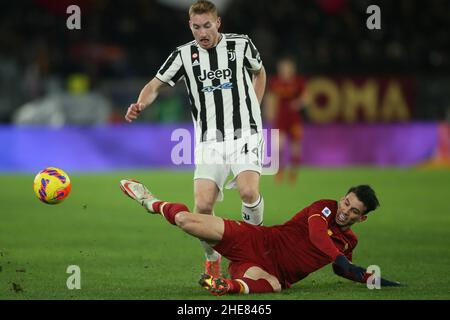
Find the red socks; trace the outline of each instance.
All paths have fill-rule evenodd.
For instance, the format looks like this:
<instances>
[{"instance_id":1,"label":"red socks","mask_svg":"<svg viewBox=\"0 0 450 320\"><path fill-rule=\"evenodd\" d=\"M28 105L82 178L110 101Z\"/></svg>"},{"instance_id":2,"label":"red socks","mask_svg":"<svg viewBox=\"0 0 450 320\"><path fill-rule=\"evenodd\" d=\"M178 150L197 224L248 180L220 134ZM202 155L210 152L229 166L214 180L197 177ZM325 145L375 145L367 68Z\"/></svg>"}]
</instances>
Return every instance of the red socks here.
<instances>
[{"instance_id":1,"label":"red socks","mask_svg":"<svg viewBox=\"0 0 450 320\"><path fill-rule=\"evenodd\" d=\"M159 213L160 213L160 209L161 205L165 202L163 201L157 201L153 203L152 206L154 212Z\"/></svg>"},{"instance_id":2,"label":"red socks","mask_svg":"<svg viewBox=\"0 0 450 320\"><path fill-rule=\"evenodd\" d=\"M165 217L167 221L173 225L176 225L175 220L175 216L180 212L185 211L189 212L189 210L186 205L178 203L171 203L162 201L158 201L154 203L153 203L152 207L155 212L159 213ZM161 209L162 206L162 211Z\"/></svg>"},{"instance_id":3,"label":"red socks","mask_svg":"<svg viewBox=\"0 0 450 320\"><path fill-rule=\"evenodd\" d=\"M239 279L227 279L228 285L229 283L230 288L228 292L231 293L270 293L274 291L270 283L265 279L261 279L255 280L244 277ZM242 283L244 281L245 285Z\"/></svg>"}]
</instances>

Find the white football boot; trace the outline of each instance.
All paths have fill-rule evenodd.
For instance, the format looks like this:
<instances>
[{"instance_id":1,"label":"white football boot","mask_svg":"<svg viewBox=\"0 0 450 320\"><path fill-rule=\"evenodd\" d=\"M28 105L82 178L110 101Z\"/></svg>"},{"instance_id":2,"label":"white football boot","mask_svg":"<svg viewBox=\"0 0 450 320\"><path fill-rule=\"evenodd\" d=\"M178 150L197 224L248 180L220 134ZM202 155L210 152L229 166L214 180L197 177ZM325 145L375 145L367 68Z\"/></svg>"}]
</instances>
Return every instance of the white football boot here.
<instances>
[{"instance_id":1,"label":"white football boot","mask_svg":"<svg viewBox=\"0 0 450 320\"><path fill-rule=\"evenodd\" d=\"M131 198L135 200L146 209L149 213L154 213L152 205L156 202L161 200L155 198L153 194L149 191L147 187L138 181L133 179L122 179L119 185L124 194Z\"/></svg>"}]
</instances>

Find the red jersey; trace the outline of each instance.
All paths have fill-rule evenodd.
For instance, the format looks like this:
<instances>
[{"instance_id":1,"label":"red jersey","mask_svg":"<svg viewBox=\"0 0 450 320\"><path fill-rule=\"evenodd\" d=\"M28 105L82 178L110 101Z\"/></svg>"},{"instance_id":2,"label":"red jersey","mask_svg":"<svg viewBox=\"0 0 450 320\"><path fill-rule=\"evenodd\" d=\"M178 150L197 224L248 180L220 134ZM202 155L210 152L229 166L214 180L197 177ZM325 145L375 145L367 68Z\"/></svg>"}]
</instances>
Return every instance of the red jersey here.
<instances>
[{"instance_id":1,"label":"red jersey","mask_svg":"<svg viewBox=\"0 0 450 320\"><path fill-rule=\"evenodd\" d=\"M267 239L266 243L271 247L271 256L275 264L277 276L283 286L288 287L292 284L304 278L311 273L334 261L337 256L344 253L351 262L352 258L352 252L357 244L357 236L349 229L343 232L336 223L335 218L337 211L338 203L334 200L319 200L297 213L293 218L282 225L270 227L267 227L266 235Z\"/></svg>"},{"instance_id":2,"label":"red jersey","mask_svg":"<svg viewBox=\"0 0 450 320\"><path fill-rule=\"evenodd\" d=\"M291 106L292 101L300 97L304 91L305 85L305 81L302 77L298 76L293 77L291 80L284 80L277 76L273 76L269 82L269 90L273 92L277 97L277 103L276 122L280 122L283 119L288 119L293 117L297 120L301 120L298 110L294 110Z\"/></svg>"},{"instance_id":3,"label":"red jersey","mask_svg":"<svg viewBox=\"0 0 450 320\"><path fill-rule=\"evenodd\" d=\"M288 288L292 284L304 278L311 273L334 261L338 255L344 254L351 262L352 252L357 244L357 236L349 229L343 232L335 222L338 205L336 200L320 200L313 203L299 212L291 219L282 225L270 226L256 226L238 221L225 219L223 239L213 248L230 260L229 271L232 278L240 278L250 266L258 266L277 277L283 287Z\"/></svg>"}]
</instances>

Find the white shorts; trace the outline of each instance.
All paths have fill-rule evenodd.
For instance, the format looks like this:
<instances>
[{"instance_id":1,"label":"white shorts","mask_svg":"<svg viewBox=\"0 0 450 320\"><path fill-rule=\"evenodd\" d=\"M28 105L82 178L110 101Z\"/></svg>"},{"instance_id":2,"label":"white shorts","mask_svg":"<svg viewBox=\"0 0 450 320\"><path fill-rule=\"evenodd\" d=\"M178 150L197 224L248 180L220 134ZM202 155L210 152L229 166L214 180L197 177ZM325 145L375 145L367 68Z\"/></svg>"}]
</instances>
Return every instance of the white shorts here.
<instances>
[{"instance_id":1,"label":"white shorts","mask_svg":"<svg viewBox=\"0 0 450 320\"><path fill-rule=\"evenodd\" d=\"M194 180L199 179L206 179L214 181L219 189L219 193L217 201L223 201L223 190L226 180L231 172L234 174L232 179L225 188L230 189L236 187L235 179L242 171L254 171L261 174L262 170L262 165L264 157L264 140L262 134L257 133L250 136L234 140L221 142L206 142L198 143L195 148L195 160L196 168L194 174Z\"/></svg>"}]
</instances>

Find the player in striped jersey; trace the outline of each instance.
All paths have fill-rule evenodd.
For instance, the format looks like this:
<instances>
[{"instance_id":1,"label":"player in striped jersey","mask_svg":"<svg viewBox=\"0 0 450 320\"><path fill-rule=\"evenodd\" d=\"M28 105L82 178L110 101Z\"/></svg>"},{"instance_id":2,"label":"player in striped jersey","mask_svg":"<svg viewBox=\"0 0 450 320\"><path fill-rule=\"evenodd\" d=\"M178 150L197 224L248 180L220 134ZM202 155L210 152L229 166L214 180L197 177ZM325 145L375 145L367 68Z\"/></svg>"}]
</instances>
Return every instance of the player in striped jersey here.
<instances>
[{"instance_id":1,"label":"player in striped jersey","mask_svg":"<svg viewBox=\"0 0 450 320\"><path fill-rule=\"evenodd\" d=\"M142 90L136 103L131 104L127 111L125 118L130 122L136 119L141 112L155 101L161 88L165 85L174 86L177 81L184 79L192 108L192 116L195 126L196 136L194 186L195 205L194 212L204 214L213 214L215 202L223 200L223 189L228 176L231 171L234 177L225 188L237 188L242 200L242 216L245 221L254 225L262 225L264 203L259 191L259 183L262 166L264 145L260 105L265 90L266 74L258 51L248 36L244 35L219 33L221 21L214 3L204 0L199 0L189 8L189 24L195 40L176 48L167 59L155 76ZM220 276L220 255L202 240L206 255L205 273Z\"/></svg>"}]
</instances>

